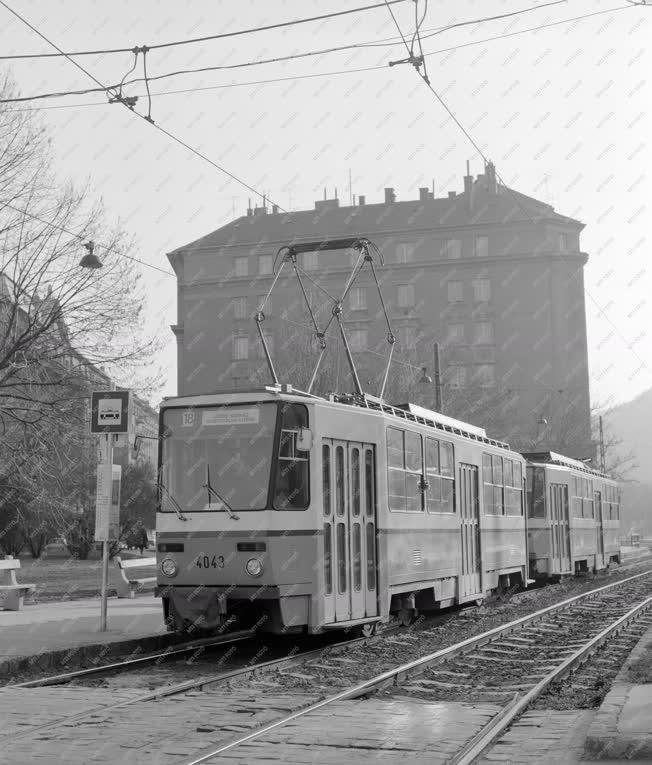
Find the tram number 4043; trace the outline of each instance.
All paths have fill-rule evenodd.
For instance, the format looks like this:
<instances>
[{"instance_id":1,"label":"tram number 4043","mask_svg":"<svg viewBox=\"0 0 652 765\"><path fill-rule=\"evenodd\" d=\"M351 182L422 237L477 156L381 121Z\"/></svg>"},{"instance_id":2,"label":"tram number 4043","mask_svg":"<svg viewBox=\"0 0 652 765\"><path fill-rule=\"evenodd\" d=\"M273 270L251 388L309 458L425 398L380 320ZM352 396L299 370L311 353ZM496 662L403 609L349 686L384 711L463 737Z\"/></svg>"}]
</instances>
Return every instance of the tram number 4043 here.
<instances>
[{"instance_id":1,"label":"tram number 4043","mask_svg":"<svg viewBox=\"0 0 652 765\"><path fill-rule=\"evenodd\" d=\"M198 556L195 562L195 565L200 568L224 568L225 564L225 560L222 555L216 556L202 555L204 556Z\"/></svg>"}]
</instances>

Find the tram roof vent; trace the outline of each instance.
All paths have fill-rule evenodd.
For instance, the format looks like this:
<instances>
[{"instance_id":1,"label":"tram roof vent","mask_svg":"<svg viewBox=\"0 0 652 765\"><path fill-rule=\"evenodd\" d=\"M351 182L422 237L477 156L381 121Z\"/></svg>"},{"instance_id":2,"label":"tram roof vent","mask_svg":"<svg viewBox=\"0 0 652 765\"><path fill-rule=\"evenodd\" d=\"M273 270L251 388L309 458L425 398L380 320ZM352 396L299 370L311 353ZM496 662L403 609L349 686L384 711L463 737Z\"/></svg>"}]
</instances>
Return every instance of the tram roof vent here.
<instances>
[{"instance_id":1,"label":"tram roof vent","mask_svg":"<svg viewBox=\"0 0 652 765\"><path fill-rule=\"evenodd\" d=\"M447 416L411 403L395 405L395 408L403 409L417 416L432 420L442 425L455 429L483 438L488 438L485 429Z\"/></svg>"}]
</instances>

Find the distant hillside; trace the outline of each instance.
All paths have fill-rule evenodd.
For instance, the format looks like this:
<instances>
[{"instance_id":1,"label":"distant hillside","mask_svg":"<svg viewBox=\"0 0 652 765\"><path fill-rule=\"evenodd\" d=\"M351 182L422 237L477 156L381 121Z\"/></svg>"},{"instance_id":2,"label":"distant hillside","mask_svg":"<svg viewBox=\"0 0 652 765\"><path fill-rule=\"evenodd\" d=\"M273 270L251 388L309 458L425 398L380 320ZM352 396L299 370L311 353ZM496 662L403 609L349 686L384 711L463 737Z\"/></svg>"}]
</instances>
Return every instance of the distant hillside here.
<instances>
[{"instance_id":1,"label":"distant hillside","mask_svg":"<svg viewBox=\"0 0 652 765\"><path fill-rule=\"evenodd\" d=\"M622 440L621 452L631 452L635 455L637 466L628 473L627 478L636 482L623 485L623 512L621 522L621 529L625 534L632 530L642 531L646 535L652 534L652 388L636 398L617 407L605 418L606 432Z\"/></svg>"},{"instance_id":2,"label":"distant hillside","mask_svg":"<svg viewBox=\"0 0 652 765\"><path fill-rule=\"evenodd\" d=\"M613 409L605 419L606 429L623 442L622 447L623 451L632 451L635 455L638 466L631 471L629 478L643 482L652 482L652 388L631 401L625 403Z\"/></svg>"}]
</instances>

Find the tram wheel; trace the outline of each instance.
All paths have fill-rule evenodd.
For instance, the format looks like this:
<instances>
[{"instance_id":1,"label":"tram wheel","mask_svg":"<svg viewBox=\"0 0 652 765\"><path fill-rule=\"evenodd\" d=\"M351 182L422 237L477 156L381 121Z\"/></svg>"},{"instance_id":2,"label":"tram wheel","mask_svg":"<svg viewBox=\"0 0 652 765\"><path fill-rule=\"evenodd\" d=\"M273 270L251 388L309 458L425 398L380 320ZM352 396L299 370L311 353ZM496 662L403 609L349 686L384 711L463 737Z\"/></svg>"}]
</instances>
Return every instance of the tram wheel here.
<instances>
[{"instance_id":1,"label":"tram wheel","mask_svg":"<svg viewBox=\"0 0 652 765\"><path fill-rule=\"evenodd\" d=\"M414 616L414 609L400 609L397 616L399 624L404 627L408 626L412 623Z\"/></svg>"},{"instance_id":2,"label":"tram wheel","mask_svg":"<svg viewBox=\"0 0 652 765\"><path fill-rule=\"evenodd\" d=\"M361 637L369 638L375 635L377 631L378 623L376 622L372 622L361 625L359 629L359 633Z\"/></svg>"}]
</instances>

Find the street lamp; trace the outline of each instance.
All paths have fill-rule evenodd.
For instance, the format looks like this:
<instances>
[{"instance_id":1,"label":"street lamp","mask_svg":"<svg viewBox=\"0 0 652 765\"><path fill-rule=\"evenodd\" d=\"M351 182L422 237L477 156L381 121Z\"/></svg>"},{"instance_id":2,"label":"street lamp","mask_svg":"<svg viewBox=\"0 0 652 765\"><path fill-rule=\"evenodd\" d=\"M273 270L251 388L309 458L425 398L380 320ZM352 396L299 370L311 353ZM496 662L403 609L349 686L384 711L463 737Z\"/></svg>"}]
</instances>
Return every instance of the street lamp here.
<instances>
[{"instance_id":1,"label":"street lamp","mask_svg":"<svg viewBox=\"0 0 652 765\"><path fill-rule=\"evenodd\" d=\"M427 367L423 367L422 370L422 375L418 382L418 384L422 385L426 385L432 384L433 380L427 373Z\"/></svg>"},{"instance_id":2,"label":"street lamp","mask_svg":"<svg viewBox=\"0 0 652 765\"><path fill-rule=\"evenodd\" d=\"M83 256L79 264L79 267L91 269L98 269L104 266L99 259L94 253L94 241L90 241L82 245L87 251L86 255Z\"/></svg>"}]
</instances>

